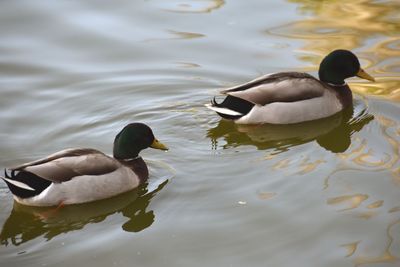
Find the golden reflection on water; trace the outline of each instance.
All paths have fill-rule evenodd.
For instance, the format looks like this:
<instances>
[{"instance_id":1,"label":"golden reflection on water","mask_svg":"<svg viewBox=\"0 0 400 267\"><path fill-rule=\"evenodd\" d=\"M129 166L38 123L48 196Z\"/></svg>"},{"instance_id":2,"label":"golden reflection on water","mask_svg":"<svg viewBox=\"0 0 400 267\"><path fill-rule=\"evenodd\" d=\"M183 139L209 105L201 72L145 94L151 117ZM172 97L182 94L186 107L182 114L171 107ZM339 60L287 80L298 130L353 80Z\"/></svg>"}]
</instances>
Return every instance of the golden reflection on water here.
<instances>
[{"instance_id":1,"label":"golden reflection on water","mask_svg":"<svg viewBox=\"0 0 400 267\"><path fill-rule=\"evenodd\" d=\"M307 174L312 172L321 164L326 163L326 161L324 160L316 160L312 162L308 162L309 160L310 159L305 159L301 164L301 170L297 173L302 175Z\"/></svg>"},{"instance_id":2,"label":"golden reflection on water","mask_svg":"<svg viewBox=\"0 0 400 267\"><path fill-rule=\"evenodd\" d=\"M341 245L341 246L346 248L348 252L346 256L346 257L350 257L351 256L356 252L358 244L361 242L359 241L351 243L348 244L345 244Z\"/></svg>"},{"instance_id":3,"label":"golden reflection on water","mask_svg":"<svg viewBox=\"0 0 400 267\"><path fill-rule=\"evenodd\" d=\"M377 215L378 215L378 213L374 211L363 211L365 212L361 212L357 214L357 217L363 219L367 220Z\"/></svg>"},{"instance_id":4,"label":"golden reflection on water","mask_svg":"<svg viewBox=\"0 0 400 267\"><path fill-rule=\"evenodd\" d=\"M206 36L203 34L187 32L184 32L172 30L169 30L169 34L170 33L178 37L175 38L177 39L187 39L200 38Z\"/></svg>"},{"instance_id":5,"label":"golden reflection on water","mask_svg":"<svg viewBox=\"0 0 400 267\"><path fill-rule=\"evenodd\" d=\"M290 162L290 159L283 159L279 161L272 166L272 169L276 171L277 170L281 169L285 169L289 166Z\"/></svg>"},{"instance_id":6,"label":"golden reflection on water","mask_svg":"<svg viewBox=\"0 0 400 267\"><path fill-rule=\"evenodd\" d=\"M331 51L340 48L354 51L361 60L362 64L372 76L376 77L377 83L355 83L351 85L352 90L360 94L384 96L400 102L400 78L398 74L400 70L400 17L398 13L400 6L400 1L388 1L375 2L363 0L345 2L341 1L287 0L299 5L299 12L312 15L305 19L267 30L268 34L276 35L306 41L302 51L307 54L299 57L302 61L312 62L315 71L323 57Z\"/></svg>"},{"instance_id":7,"label":"golden reflection on water","mask_svg":"<svg viewBox=\"0 0 400 267\"><path fill-rule=\"evenodd\" d=\"M391 160L387 162L385 168L389 169L393 169L394 168L396 163L398 163L400 156L400 142L390 133L392 129L398 127L398 126L397 122L391 119L387 118L383 116L378 116L378 118L377 118L381 125L381 131L383 135L388 142L391 146L392 150L393 153L389 153L392 155Z\"/></svg>"},{"instance_id":8,"label":"golden reflection on water","mask_svg":"<svg viewBox=\"0 0 400 267\"><path fill-rule=\"evenodd\" d=\"M398 258L393 255L391 251L393 249L392 246L394 239L391 233L392 228L396 225L400 223L400 220L397 220L391 223L390 223L386 230L387 240L388 238L387 244L382 255L375 257L362 256L356 257L355 261L355 266L366 265L372 264L375 263L386 263L397 262Z\"/></svg>"},{"instance_id":9,"label":"golden reflection on water","mask_svg":"<svg viewBox=\"0 0 400 267\"><path fill-rule=\"evenodd\" d=\"M394 207L392 208L388 211L389 213L398 212L400 211L400 206L396 206L398 207Z\"/></svg>"},{"instance_id":10,"label":"golden reflection on water","mask_svg":"<svg viewBox=\"0 0 400 267\"><path fill-rule=\"evenodd\" d=\"M352 144L349 149L345 152L336 155L340 161L338 167L326 178L324 190L338 185L339 180L335 180L337 183L329 182L334 178L341 179L340 181L346 183L345 192L354 192L360 186L351 183L351 177L347 175L355 171L367 171L370 173L377 173L373 180L378 180L382 183L389 181L389 183L381 186L391 186L390 181L393 185L398 186L398 175L397 171L399 162L400 144L397 131L399 123L383 115L375 115L376 127L379 135L375 137L380 140L381 146L377 147L373 145L376 141L372 142L359 136ZM390 214L396 215L395 213L400 211L400 206L389 207L384 214L383 212L384 204L386 204L386 200L390 203L390 198L383 200L378 198L364 206L361 205L371 198L368 194L358 192L355 194L342 194L328 199L326 204L345 208L338 210L341 212L347 211L351 215L364 220L369 220ZM386 227L386 247L377 246L383 250L378 256L369 252L364 246L368 246L369 239L359 241L343 245L348 251L347 257L352 257L356 266L372 264L398 262L400 258L392 253L395 248L394 244L393 229L394 225L398 224L399 220L395 217L397 221L389 223ZM388 173L393 175L392 181L386 180L382 178L383 173ZM342 177L338 176L339 173L347 173Z\"/></svg>"},{"instance_id":11,"label":"golden reflection on water","mask_svg":"<svg viewBox=\"0 0 400 267\"><path fill-rule=\"evenodd\" d=\"M378 208L382 206L384 202L383 200L379 200L381 201L377 201L368 205L367 208L370 209L374 209Z\"/></svg>"},{"instance_id":12,"label":"golden reflection on water","mask_svg":"<svg viewBox=\"0 0 400 267\"><path fill-rule=\"evenodd\" d=\"M331 198L326 201L330 205L337 205L341 204L342 205L344 204L346 207L338 211L345 211L357 208L366 200L369 196L365 194L355 194L353 195L349 195Z\"/></svg>"},{"instance_id":13,"label":"golden reflection on water","mask_svg":"<svg viewBox=\"0 0 400 267\"><path fill-rule=\"evenodd\" d=\"M278 194L274 192L259 192L258 195L259 199L264 200L268 200L273 198Z\"/></svg>"},{"instance_id":14,"label":"golden reflection on water","mask_svg":"<svg viewBox=\"0 0 400 267\"><path fill-rule=\"evenodd\" d=\"M376 116L376 120L379 122L383 139L387 142L391 149L391 150L384 153L376 151L368 147L367 140L361 140L361 142L353 142L348 151L338 154L338 158L342 160L343 165L336 168L337 169L327 176L324 183L324 189L328 189L330 179L340 172L347 170L366 170L376 172L387 170L389 170L393 177L393 183L398 184L399 179L398 166L400 155L400 143L394 135L393 137L393 132L396 133L395 129L398 127L398 123L393 120L383 116Z\"/></svg>"},{"instance_id":15,"label":"golden reflection on water","mask_svg":"<svg viewBox=\"0 0 400 267\"><path fill-rule=\"evenodd\" d=\"M166 32L170 35L169 37L161 38L152 38L144 40L144 42L154 42L168 40L185 40L190 39L201 38L205 36L204 34L188 32L177 31L173 30L167 30Z\"/></svg>"}]
</instances>

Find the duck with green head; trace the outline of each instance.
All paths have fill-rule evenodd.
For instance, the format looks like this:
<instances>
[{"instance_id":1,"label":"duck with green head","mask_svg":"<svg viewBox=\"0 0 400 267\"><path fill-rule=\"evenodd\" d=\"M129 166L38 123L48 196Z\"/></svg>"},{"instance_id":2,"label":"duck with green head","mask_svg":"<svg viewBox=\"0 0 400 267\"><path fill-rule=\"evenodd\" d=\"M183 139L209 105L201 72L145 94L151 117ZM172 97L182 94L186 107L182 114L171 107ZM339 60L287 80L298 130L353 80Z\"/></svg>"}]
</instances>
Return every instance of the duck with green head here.
<instances>
[{"instance_id":1,"label":"duck with green head","mask_svg":"<svg viewBox=\"0 0 400 267\"><path fill-rule=\"evenodd\" d=\"M306 73L294 72L285 72L269 74L258 78L247 83L225 89L221 93L227 97L220 103L216 103L215 97L206 107L216 112L223 118L234 121L240 124L260 124L264 123L279 124L288 124L297 123L319 119L331 116L352 105L352 92L344 79L356 76L367 80L374 81L374 79L361 68L358 58L351 52L347 50L335 50L326 56L320 64L319 71L319 80Z\"/></svg>"},{"instance_id":2,"label":"duck with green head","mask_svg":"<svg viewBox=\"0 0 400 267\"><path fill-rule=\"evenodd\" d=\"M0 177L6 182L16 201L22 204L34 206L51 206L63 204L73 204L89 202L114 196L133 189L144 183L148 178L149 173L145 162L139 155L140 151L149 147L164 150L168 148L156 139L150 127L141 123L131 123L124 127L115 138L112 158L97 150L89 148L76 148L63 150L38 160L10 168L10 174L5 169L5 177Z\"/></svg>"}]
</instances>

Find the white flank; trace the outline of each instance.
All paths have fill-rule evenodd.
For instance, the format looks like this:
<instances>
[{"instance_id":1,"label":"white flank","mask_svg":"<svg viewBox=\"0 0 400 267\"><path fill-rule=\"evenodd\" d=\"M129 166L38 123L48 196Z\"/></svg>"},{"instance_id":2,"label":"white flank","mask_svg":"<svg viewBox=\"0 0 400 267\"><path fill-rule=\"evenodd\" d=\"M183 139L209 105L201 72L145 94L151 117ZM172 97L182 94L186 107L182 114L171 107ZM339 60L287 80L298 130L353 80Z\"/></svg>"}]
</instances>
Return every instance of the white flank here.
<instances>
[{"instance_id":1,"label":"white flank","mask_svg":"<svg viewBox=\"0 0 400 267\"><path fill-rule=\"evenodd\" d=\"M243 116L243 114L236 111L225 108L216 107L211 104L205 104L206 107L210 109L219 113L220 113L233 116Z\"/></svg>"},{"instance_id":2,"label":"white flank","mask_svg":"<svg viewBox=\"0 0 400 267\"><path fill-rule=\"evenodd\" d=\"M319 119L331 116L343 109L342 103L338 100L335 92L326 89L323 96L294 102L276 102L265 105L255 105L249 113L235 121L236 123L243 124L258 124L262 123L281 124L290 124Z\"/></svg>"},{"instance_id":3,"label":"white flank","mask_svg":"<svg viewBox=\"0 0 400 267\"><path fill-rule=\"evenodd\" d=\"M28 190L34 191L36 190L32 188L26 184L18 181L9 179L4 177L1 177L1 178L17 187Z\"/></svg>"},{"instance_id":4,"label":"white flank","mask_svg":"<svg viewBox=\"0 0 400 267\"><path fill-rule=\"evenodd\" d=\"M52 206L59 205L61 202L66 205L90 202L111 197L130 190L139 186L140 180L133 171L128 167L122 166L111 173L107 173L102 175L87 175L77 176L68 181L60 183L53 183L38 195L30 198L24 198L24 199L14 196L14 199L21 204L32 206Z\"/></svg>"}]
</instances>

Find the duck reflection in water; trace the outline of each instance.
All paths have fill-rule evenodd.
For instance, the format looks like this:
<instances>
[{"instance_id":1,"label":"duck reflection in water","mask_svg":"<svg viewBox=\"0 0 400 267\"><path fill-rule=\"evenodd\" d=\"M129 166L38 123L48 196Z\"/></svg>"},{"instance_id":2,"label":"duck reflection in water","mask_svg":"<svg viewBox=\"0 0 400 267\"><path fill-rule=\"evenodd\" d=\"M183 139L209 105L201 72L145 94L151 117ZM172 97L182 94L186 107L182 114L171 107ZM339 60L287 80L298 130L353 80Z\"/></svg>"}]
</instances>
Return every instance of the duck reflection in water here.
<instances>
[{"instance_id":1,"label":"duck reflection in water","mask_svg":"<svg viewBox=\"0 0 400 267\"><path fill-rule=\"evenodd\" d=\"M322 147L329 151L336 153L340 153L346 151L351 143L351 135L356 132L360 131L364 126L374 119L373 115L369 114L365 108L358 111L358 105L352 106L330 117L313 121L294 124L282 125L263 124L261 125L244 125L236 124L231 121L224 120L220 120L217 126L209 130L207 136L212 140L212 149L217 149L218 145L218 139L222 138L227 142L223 146L224 149L230 147L236 147L242 145L254 145L260 150L273 149L278 153L286 151L291 147L314 141L314 140Z\"/></svg>"},{"instance_id":2,"label":"duck reflection in water","mask_svg":"<svg viewBox=\"0 0 400 267\"><path fill-rule=\"evenodd\" d=\"M49 240L60 234L82 229L88 224L98 223L103 221L109 216L118 213L120 213L129 220L122 224L122 230L129 232L139 232L150 226L154 222L155 216L153 211L148 211L147 208L151 200L166 184L169 180L166 180L153 191L148 192L147 185L112 198L84 204L70 205L58 210L51 208L25 206L14 202L14 207L9 217L4 224L0 236L1 245L7 246L11 244L17 246L41 236Z\"/></svg>"}]
</instances>

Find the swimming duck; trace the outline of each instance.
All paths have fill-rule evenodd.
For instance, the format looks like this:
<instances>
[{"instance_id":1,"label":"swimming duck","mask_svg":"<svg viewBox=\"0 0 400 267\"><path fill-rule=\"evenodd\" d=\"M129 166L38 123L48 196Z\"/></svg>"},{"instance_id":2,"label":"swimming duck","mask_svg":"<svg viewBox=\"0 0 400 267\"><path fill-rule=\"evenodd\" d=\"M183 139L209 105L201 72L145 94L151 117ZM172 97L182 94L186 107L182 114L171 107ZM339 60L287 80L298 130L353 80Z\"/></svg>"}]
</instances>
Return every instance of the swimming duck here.
<instances>
[{"instance_id":1,"label":"swimming duck","mask_svg":"<svg viewBox=\"0 0 400 267\"><path fill-rule=\"evenodd\" d=\"M330 116L352 105L352 92L344 79L355 76L372 81L376 81L361 68L358 58L351 52L347 50L335 50L326 56L319 65L319 80L306 73L294 72L285 72L269 74L263 76L246 83L223 90L221 93L228 96L219 104L214 98L210 103L205 106L216 112L223 118L234 121L240 124L260 124L264 123L277 124L288 124L297 123L314 120Z\"/></svg>"},{"instance_id":2,"label":"swimming duck","mask_svg":"<svg viewBox=\"0 0 400 267\"><path fill-rule=\"evenodd\" d=\"M150 147L163 150L169 149L156 139L150 127L141 123L131 123L124 127L114 139L113 158L97 150L89 148L73 148L60 151L38 160L10 168L10 174L5 168L5 177L0 177L6 182L16 201L22 204L33 206L51 206L89 202L110 197L133 189L137 187L148 179L148 169L143 159L139 156L139 152L144 149Z\"/></svg>"}]
</instances>

